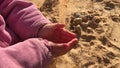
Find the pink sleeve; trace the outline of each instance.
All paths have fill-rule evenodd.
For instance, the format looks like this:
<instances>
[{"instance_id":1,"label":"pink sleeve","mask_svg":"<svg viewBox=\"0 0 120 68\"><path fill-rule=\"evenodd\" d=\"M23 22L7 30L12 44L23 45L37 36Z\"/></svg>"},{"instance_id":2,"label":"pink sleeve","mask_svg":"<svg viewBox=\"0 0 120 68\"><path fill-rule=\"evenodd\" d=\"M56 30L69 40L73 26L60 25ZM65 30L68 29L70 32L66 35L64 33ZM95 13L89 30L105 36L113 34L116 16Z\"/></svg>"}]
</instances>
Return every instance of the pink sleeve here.
<instances>
[{"instance_id":1,"label":"pink sleeve","mask_svg":"<svg viewBox=\"0 0 120 68\"><path fill-rule=\"evenodd\" d=\"M33 38L31 37L36 37L37 35L38 30L44 25L48 23L52 23L42 15L42 13L35 7L37 6L35 6L31 3L24 0L0 0L0 10L1 14L4 18L5 19L7 24L8 24L8 28L9 26L20 38L24 40L24 39Z\"/></svg>"},{"instance_id":2,"label":"pink sleeve","mask_svg":"<svg viewBox=\"0 0 120 68\"><path fill-rule=\"evenodd\" d=\"M0 48L0 68L48 68L48 67L52 60L52 56L48 49L45 45L50 45L47 43L48 41L40 39L32 38L33 39L29 39L23 42L13 45L9 47L4 48Z\"/></svg>"}]
</instances>

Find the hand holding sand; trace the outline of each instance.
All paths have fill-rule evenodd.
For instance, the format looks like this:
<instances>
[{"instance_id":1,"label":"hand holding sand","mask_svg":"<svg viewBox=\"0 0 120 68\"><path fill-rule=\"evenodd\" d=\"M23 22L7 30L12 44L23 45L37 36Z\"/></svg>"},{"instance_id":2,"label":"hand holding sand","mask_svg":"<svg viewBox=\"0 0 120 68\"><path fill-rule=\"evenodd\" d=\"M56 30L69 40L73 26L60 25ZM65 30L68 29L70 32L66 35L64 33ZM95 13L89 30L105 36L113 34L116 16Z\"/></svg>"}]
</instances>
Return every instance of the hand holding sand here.
<instances>
[{"instance_id":1,"label":"hand holding sand","mask_svg":"<svg viewBox=\"0 0 120 68\"><path fill-rule=\"evenodd\" d=\"M41 37L50 41L49 44L50 45L46 45L49 49L51 52L53 56L53 57L57 57L63 55L69 51L74 47L76 46L78 41L75 34L69 31L68 31L65 29L64 28L65 25L64 24L60 24L56 23L57 24L48 24L43 27L39 32L39 37Z\"/></svg>"},{"instance_id":2,"label":"hand holding sand","mask_svg":"<svg viewBox=\"0 0 120 68\"><path fill-rule=\"evenodd\" d=\"M73 33L63 28L66 26L63 24L55 23L53 24L46 24L39 32L38 37L40 37L46 39L55 43L65 43L70 41L75 38L76 38L76 35Z\"/></svg>"}]
</instances>

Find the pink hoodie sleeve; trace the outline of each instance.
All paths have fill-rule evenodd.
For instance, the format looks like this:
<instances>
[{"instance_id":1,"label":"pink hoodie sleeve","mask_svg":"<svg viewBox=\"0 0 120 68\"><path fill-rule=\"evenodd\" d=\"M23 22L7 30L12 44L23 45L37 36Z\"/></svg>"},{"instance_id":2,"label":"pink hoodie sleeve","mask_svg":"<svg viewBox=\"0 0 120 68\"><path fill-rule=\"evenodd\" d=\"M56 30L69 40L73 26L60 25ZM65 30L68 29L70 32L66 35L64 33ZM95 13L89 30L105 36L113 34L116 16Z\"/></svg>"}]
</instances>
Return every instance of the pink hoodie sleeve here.
<instances>
[{"instance_id":1,"label":"pink hoodie sleeve","mask_svg":"<svg viewBox=\"0 0 120 68\"><path fill-rule=\"evenodd\" d=\"M42 13L35 7L37 6L35 6L31 3L24 0L0 0L0 12L2 16L3 16L6 21L6 22L11 29L22 39L24 40L29 38L36 37L37 35L38 30L41 28L42 28L42 26L48 23L52 23L42 15Z\"/></svg>"},{"instance_id":2,"label":"pink hoodie sleeve","mask_svg":"<svg viewBox=\"0 0 120 68\"><path fill-rule=\"evenodd\" d=\"M32 38L33 39L29 39L23 42L21 42L17 44L13 45L9 47L4 48L0 48L0 68L48 68L49 65L52 60L52 56L48 49L45 45L49 45L48 42L48 41L42 39Z\"/></svg>"}]
</instances>

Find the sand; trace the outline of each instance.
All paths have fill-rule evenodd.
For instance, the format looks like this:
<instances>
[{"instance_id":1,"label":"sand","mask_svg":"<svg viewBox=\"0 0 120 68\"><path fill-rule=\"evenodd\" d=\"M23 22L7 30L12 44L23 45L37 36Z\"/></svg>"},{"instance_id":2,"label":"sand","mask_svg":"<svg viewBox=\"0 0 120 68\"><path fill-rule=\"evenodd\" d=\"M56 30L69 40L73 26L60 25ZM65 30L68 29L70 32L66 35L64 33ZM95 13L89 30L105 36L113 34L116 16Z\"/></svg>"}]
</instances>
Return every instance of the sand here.
<instances>
[{"instance_id":1,"label":"sand","mask_svg":"<svg viewBox=\"0 0 120 68\"><path fill-rule=\"evenodd\" d=\"M32 0L37 6L39 10L41 10L45 17L52 21L54 23L62 23L66 24L66 29L67 29L77 34L77 36L79 40L78 46L63 56L60 57L55 59L55 62L52 64L50 65L54 65L50 68L120 68L120 0Z\"/></svg>"}]
</instances>

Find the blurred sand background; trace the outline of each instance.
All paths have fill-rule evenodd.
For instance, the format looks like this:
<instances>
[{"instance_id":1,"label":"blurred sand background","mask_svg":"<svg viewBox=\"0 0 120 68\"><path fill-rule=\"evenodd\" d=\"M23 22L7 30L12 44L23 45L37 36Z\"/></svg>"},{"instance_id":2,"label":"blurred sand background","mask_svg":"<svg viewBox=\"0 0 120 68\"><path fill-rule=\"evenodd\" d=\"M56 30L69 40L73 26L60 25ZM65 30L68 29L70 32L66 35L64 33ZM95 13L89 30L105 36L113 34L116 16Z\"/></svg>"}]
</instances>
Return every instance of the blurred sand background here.
<instances>
[{"instance_id":1,"label":"blurred sand background","mask_svg":"<svg viewBox=\"0 0 120 68\"><path fill-rule=\"evenodd\" d=\"M41 10L45 17L55 23L62 23L66 24L66 29L76 33L78 37L79 41L79 45L68 53L67 54L56 59L53 65L55 65L51 68L120 68L120 0L32 0L30 1L34 2L38 9Z\"/></svg>"}]
</instances>

